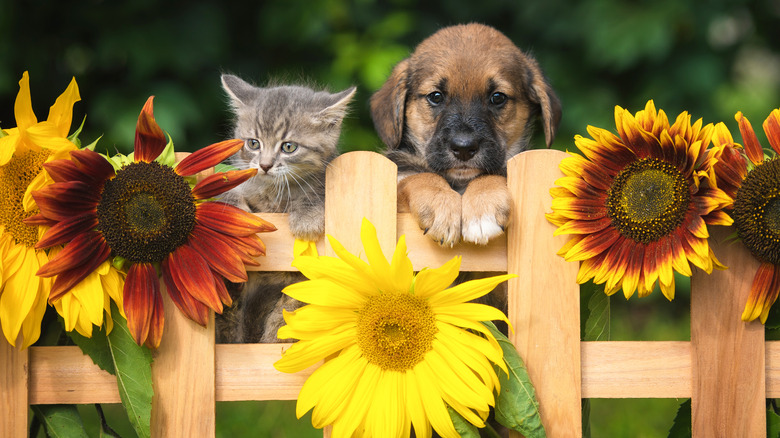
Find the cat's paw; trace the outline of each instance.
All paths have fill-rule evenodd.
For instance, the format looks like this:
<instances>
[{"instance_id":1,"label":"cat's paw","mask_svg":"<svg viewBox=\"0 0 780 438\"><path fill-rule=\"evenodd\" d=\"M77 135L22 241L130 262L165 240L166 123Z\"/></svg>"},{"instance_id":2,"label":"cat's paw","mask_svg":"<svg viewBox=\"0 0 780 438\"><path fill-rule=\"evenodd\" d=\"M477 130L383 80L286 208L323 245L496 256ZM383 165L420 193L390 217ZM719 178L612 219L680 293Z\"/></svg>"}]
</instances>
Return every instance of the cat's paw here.
<instances>
[{"instance_id":1,"label":"cat's paw","mask_svg":"<svg viewBox=\"0 0 780 438\"><path fill-rule=\"evenodd\" d=\"M485 245L492 239L504 233L510 219L511 203L510 194L504 177L491 175L478 178L471 182L462 196L462 237L464 241L481 245Z\"/></svg>"},{"instance_id":2,"label":"cat's paw","mask_svg":"<svg viewBox=\"0 0 780 438\"><path fill-rule=\"evenodd\" d=\"M291 211L289 218L289 222L290 230L294 237L301 240L317 242L324 236L325 230L324 210L320 212L316 211Z\"/></svg>"}]
</instances>

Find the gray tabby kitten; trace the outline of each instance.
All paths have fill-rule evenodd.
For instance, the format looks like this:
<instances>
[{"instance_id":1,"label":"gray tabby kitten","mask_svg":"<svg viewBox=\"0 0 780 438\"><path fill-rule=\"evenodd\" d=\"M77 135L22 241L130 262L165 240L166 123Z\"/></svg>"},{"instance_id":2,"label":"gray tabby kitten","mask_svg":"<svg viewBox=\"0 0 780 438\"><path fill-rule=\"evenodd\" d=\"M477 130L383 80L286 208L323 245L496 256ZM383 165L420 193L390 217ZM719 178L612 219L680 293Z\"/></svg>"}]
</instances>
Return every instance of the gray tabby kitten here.
<instances>
[{"instance_id":1,"label":"gray tabby kitten","mask_svg":"<svg viewBox=\"0 0 780 438\"><path fill-rule=\"evenodd\" d=\"M299 86L256 87L233 75L225 74L222 78L223 87L229 98L235 116L233 137L245 140L245 146L228 161L239 169L258 168L256 176L222 195L221 200L251 212L288 213L290 229L296 238L317 241L324 235L324 179L327 165L338 154L337 147L342 121L346 114L348 104L355 92L355 86L335 94ZM282 308L290 312L302 304L280 292L287 285L306 279L298 272L249 272L247 283L227 285L235 303L221 315L217 315L217 343L232 343L278 342L276 335L278 328L283 325Z\"/></svg>"}]
</instances>

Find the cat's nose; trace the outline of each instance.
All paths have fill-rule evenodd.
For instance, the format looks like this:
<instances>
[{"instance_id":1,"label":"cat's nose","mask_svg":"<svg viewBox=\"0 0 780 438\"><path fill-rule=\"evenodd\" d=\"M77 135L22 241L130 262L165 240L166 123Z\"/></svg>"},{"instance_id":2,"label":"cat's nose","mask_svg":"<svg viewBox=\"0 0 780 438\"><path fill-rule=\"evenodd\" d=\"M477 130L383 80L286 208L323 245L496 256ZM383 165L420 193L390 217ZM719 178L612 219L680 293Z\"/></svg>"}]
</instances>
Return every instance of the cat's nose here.
<instances>
[{"instance_id":1,"label":"cat's nose","mask_svg":"<svg viewBox=\"0 0 780 438\"><path fill-rule=\"evenodd\" d=\"M268 173L268 172L273 166L273 164L268 165L264 164L261 164L260 167L263 171L264 173Z\"/></svg>"}]
</instances>

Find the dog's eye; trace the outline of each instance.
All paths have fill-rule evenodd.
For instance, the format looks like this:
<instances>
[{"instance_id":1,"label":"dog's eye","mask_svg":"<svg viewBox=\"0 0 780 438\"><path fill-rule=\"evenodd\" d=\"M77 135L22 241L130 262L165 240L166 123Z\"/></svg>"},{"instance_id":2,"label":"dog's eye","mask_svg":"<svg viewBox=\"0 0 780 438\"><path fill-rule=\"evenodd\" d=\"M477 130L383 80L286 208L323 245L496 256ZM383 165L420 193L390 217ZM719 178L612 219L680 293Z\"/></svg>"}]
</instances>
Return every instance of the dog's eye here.
<instances>
[{"instance_id":1,"label":"dog's eye","mask_svg":"<svg viewBox=\"0 0 780 438\"><path fill-rule=\"evenodd\" d=\"M296 143L287 141L288 142L283 142L281 145L281 150L286 153L291 153L297 150L298 146Z\"/></svg>"},{"instance_id":2,"label":"dog's eye","mask_svg":"<svg viewBox=\"0 0 780 438\"><path fill-rule=\"evenodd\" d=\"M247 139L245 143L247 147L248 147L253 150L259 149L260 145L260 142L256 139Z\"/></svg>"},{"instance_id":3,"label":"dog's eye","mask_svg":"<svg viewBox=\"0 0 780 438\"><path fill-rule=\"evenodd\" d=\"M444 101L444 95L440 92L436 91L428 94L426 97L428 101L431 105L438 105Z\"/></svg>"},{"instance_id":4,"label":"dog's eye","mask_svg":"<svg viewBox=\"0 0 780 438\"><path fill-rule=\"evenodd\" d=\"M490 96L489 100L491 104L496 105L501 105L505 103L507 99L507 95L504 94L504 93L496 92Z\"/></svg>"}]
</instances>

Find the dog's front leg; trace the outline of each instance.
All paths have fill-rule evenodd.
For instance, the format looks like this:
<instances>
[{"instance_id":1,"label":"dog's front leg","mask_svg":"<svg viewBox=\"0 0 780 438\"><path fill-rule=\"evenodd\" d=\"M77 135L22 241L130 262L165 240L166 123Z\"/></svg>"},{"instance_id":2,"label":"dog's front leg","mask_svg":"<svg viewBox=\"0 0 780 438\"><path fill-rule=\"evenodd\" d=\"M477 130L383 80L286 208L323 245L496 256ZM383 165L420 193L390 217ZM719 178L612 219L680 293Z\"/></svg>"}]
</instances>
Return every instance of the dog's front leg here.
<instances>
[{"instance_id":1,"label":"dog's front leg","mask_svg":"<svg viewBox=\"0 0 780 438\"><path fill-rule=\"evenodd\" d=\"M460 241L461 235L461 195L452 189L448 183L441 176L431 173L421 173L407 176L398 183L398 212L410 211L422 230L435 241L444 246L452 246Z\"/></svg>"},{"instance_id":2,"label":"dog's front leg","mask_svg":"<svg viewBox=\"0 0 780 438\"><path fill-rule=\"evenodd\" d=\"M467 242L483 245L487 244L489 240L503 233L510 220L511 200L505 177L496 175L484 175L470 182L462 196L462 239Z\"/></svg>"}]
</instances>

